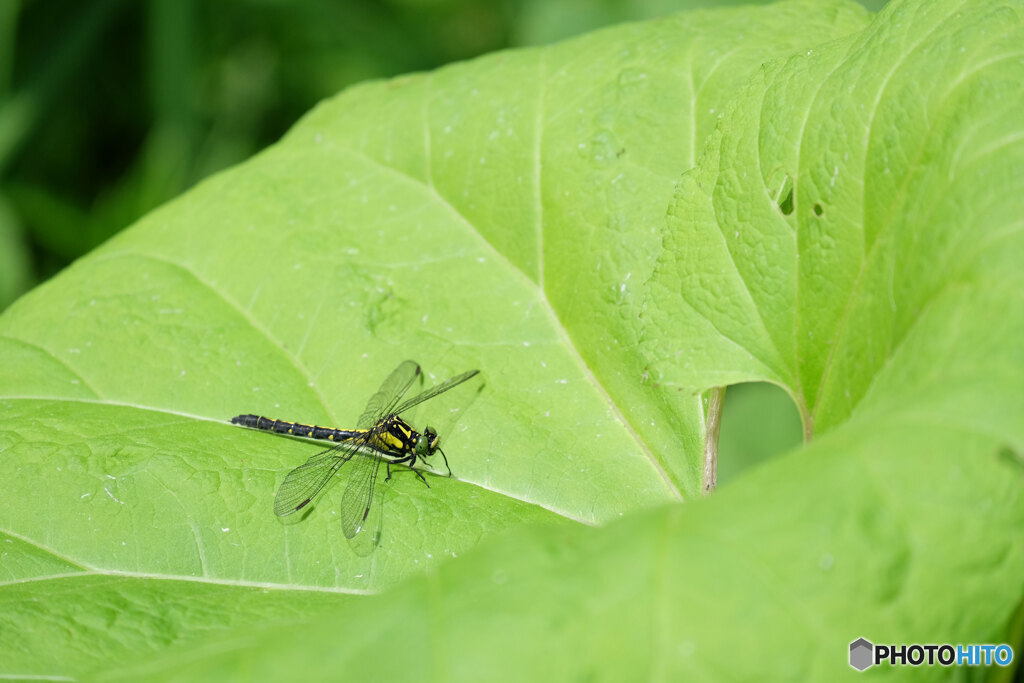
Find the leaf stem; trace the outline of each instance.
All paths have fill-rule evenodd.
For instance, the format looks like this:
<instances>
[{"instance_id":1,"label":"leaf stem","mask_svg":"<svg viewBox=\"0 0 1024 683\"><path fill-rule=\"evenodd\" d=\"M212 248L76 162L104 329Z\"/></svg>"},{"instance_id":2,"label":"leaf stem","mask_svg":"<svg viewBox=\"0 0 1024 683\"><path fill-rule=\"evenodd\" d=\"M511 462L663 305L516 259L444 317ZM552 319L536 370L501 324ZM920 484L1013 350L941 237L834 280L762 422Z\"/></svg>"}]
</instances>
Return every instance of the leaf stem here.
<instances>
[{"instance_id":1,"label":"leaf stem","mask_svg":"<svg viewBox=\"0 0 1024 683\"><path fill-rule=\"evenodd\" d=\"M705 432L703 462L703 472L702 481L704 494L709 495L717 486L717 470L718 442L721 424L722 412L726 386L711 388L708 399L709 403L705 423Z\"/></svg>"},{"instance_id":2,"label":"leaf stem","mask_svg":"<svg viewBox=\"0 0 1024 683\"><path fill-rule=\"evenodd\" d=\"M808 407L801 397L801 402L799 404L803 429L804 444L808 444L812 441L814 434L814 414L806 408Z\"/></svg>"}]
</instances>

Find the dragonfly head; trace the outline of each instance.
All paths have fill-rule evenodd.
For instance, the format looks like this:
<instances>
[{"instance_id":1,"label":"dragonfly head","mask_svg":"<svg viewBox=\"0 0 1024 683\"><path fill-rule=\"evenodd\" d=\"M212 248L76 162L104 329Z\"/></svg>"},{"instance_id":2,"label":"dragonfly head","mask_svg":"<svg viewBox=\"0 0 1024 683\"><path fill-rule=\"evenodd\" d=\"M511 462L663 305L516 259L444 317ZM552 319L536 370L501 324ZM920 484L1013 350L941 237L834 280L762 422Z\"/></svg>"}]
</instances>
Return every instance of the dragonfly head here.
<instances>
[{"instance_id":1,"label":"dragonfly head","mask_svg":"<svg viewBox=\"0 0 1024 683\"><path fill-rule=\"evenodd\" d=\"M446 456L439 446L440 439L435 429L429 426L427 426L417 439L415 447L415 452L417 456L423 458L436 452L440 452L448 470L448 476L452 475L448 465ZM426 460L423 461L427 465Z\"/></svg>"},{"instance_id":2,"label":"dragonfly head","mask_svg":"<svg viewBox=\"0 0 1024 683\"><path fill-rule=\"evenodd\" d=\"M422 457L432 455L439 449L439 436L434 428L427 426L419 436L415 445L415 449L417 456Z\"/></svg>"}]
</instances>

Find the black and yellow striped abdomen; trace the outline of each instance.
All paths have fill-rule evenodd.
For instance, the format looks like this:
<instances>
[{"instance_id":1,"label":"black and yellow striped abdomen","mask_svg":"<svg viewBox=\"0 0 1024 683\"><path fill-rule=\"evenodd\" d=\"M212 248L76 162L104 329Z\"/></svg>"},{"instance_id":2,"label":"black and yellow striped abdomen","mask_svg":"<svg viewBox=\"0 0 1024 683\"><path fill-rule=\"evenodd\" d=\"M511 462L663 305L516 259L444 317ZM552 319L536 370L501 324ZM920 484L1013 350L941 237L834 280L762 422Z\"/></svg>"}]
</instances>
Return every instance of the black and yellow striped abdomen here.
<instances>
[{"instance_id":1,"label":"black and yellow striped abdomen","mask_svg":"<svg viewBox=\"0 0 1024 683\"><path fill-rule=\"evenodd\" d=\"M420 434L398 416L392 416L381 421L371 430L344 430L283 421L251 414L235 416L230 423L272 432L341 443L365 434L369 431L374 432L367 444L382 452L391 455L405 455L412 452Z\"/></svg>"},{"instance_id":2,"label":"black and yellow striped abdomen","mask_svg":"<svg viewBox=\"0 0 1024 683\"><path fill-rule=\"evenodd\" d=\"M248 414L237 416L231 419L231 423L251 428L309 438L341 442L349 440L358 435L363 433L367 430L343 430L278 420L255 415Z\"/></svg>"}]
</instances>

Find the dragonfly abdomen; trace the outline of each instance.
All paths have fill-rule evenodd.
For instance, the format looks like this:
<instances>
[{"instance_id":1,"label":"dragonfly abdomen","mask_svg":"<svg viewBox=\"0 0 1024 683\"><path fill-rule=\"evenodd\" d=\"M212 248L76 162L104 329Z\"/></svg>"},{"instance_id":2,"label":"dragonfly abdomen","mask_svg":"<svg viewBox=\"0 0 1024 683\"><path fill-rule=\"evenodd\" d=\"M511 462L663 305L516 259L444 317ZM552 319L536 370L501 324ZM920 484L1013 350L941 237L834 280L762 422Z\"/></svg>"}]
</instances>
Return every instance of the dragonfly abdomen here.
<instances>
[{"instance_id":1,"label":"dragonfly abdomen","mask_svg":"<svg viewBox=\"0 0 1024 683\"><path fill-rule=\"evenodd\" d=\"M292 422L288 422L251 414L237 416L231 419L231 423L253 428L272 432L322 440L328 440L336 442L343 442L349 440L358 435L365 432L365 430L344 430Z\"/></svg>"}]
</instances>

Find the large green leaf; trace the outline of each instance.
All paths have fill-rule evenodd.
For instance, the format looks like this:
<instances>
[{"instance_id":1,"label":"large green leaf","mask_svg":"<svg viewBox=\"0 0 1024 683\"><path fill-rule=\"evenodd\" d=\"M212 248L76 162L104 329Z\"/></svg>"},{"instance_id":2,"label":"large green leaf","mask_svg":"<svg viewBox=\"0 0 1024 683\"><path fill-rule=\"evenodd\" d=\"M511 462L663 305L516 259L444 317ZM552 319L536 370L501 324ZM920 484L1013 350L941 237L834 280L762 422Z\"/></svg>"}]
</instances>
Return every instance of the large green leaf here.
<instances>
[{"instance_id":1,"label":"large green leaf","mask_svg":"<svg viewBox=\"0 0 1024 683\"><path fill-rule=\"evenodd\" d=\"M794 396L808 428L820 433L858 413L882 416L905 410L1002 434L1020 429L1024 392L991 393L997 381L1016 388L1022 376L1018 294L1024 278L1015 258L1021 248L1024 201L1021 191L1020 40L1020 3L970 2L964 3L897 3L861 35L767 67L734 102L733 118L716 132L704 164L685 178L671 210L664 252L647 301L645 342L662 381L696 388L760 379L780 384Z\"/></svg>"},{"instance_id":2,"label":"large green leaf","mask_svg":"<svg viewBox=\"0 0 1024 683\"><path fill-rule=\"evenodd\" d=\"M17 303L0 320L0 531L6 535L0 617L2 674L71 675L90 669L123 675L290 677L311 661L307 677L335 677L339 671L478 679L497 669L510 678L761 675L772 656L785 677L821 678L843 664L850 639L986 641L1005 637L1024 588L1021 476L1024 313L1020 299L1021 133L1021 9L1017 3L899 2L862 31L866 17L855 5L813 2L681 15L671 20L625 26L550 48L505 53L428 74L355 88L316 109L273 149L170 204ZM350 552L333 513L341 491L332 492L299 524L280 525L270 511L275 485L317 447L233 428L223 422L238 411L345 425L398 360L415 356L435 378L479 366L487 381L480 392L455 390L416 417L458 424L442 432L456 478L397 476L385 489L382 547L365 559ZM699 392L719 384L763 378L785 387L824 438L737 481L709 503L639 515L597 532L582 526L697 494L704 426ZM380 599L351 595L420 576ZM496 535L473 556L438 564ZM550 531L506 529L537 521L555 525Z\"/></svg>"},{"instance_id":3,"label":"large green leaf","mask_svg":"<svg viewBox=\"0 0 1024 683\"><path fill-rule=\"evenodd\" d=\"M304 681L371 680L833 680L843 673L860 676L846 664L848 643L863 635L877 642L957 642L1000 641L1022 588L1024 508L1019 497L1024 468L1003 462L992 447L955 428L906 428L902 425L865 435L859 429L830 434L812 448L784 457L703 503L637 515L600 530L532 530L502 539L389 593L304 623L303 627L241 631L125 668L110 679L176 681L287 680L300 670ZM944 598L955 585L958 609ZM942 471L942 477L921 477L929 469Z\"/></svg>"},{"instance_id":4,"label":"large green leaf","mask_svg":"<svg viewBox=\"0 0 1024 683\"><path fill-rule=\"evenodd\" d=\"M1019 638L1024 569L1024 303L1020 296L1024 193L1021 180L1024 23L1020 6L1008 3L904 3L891 7L865 33L769 66L758 74L733 104L698 168L684 179L674 203L659 267L650 282L644 339L661 382L696 389L739 380L768 379L788 389L822 437L811 446L760 468L703 505L636 516L595 533L572 528L508 537L382 597L310 621L300 632L236 632L182 665L179 652L120 672L125 679L154 674L162 680L211 680L253 672L281 677L300 667L306 680L329 680L338 676L470 680L499 671L503 679L757 679L824 680L857 673L845 665L847 643L863 635L877 642L1000 642ZM946 671L927 668L878 671L936 677Z\"/></svg>"}]
</instances>

